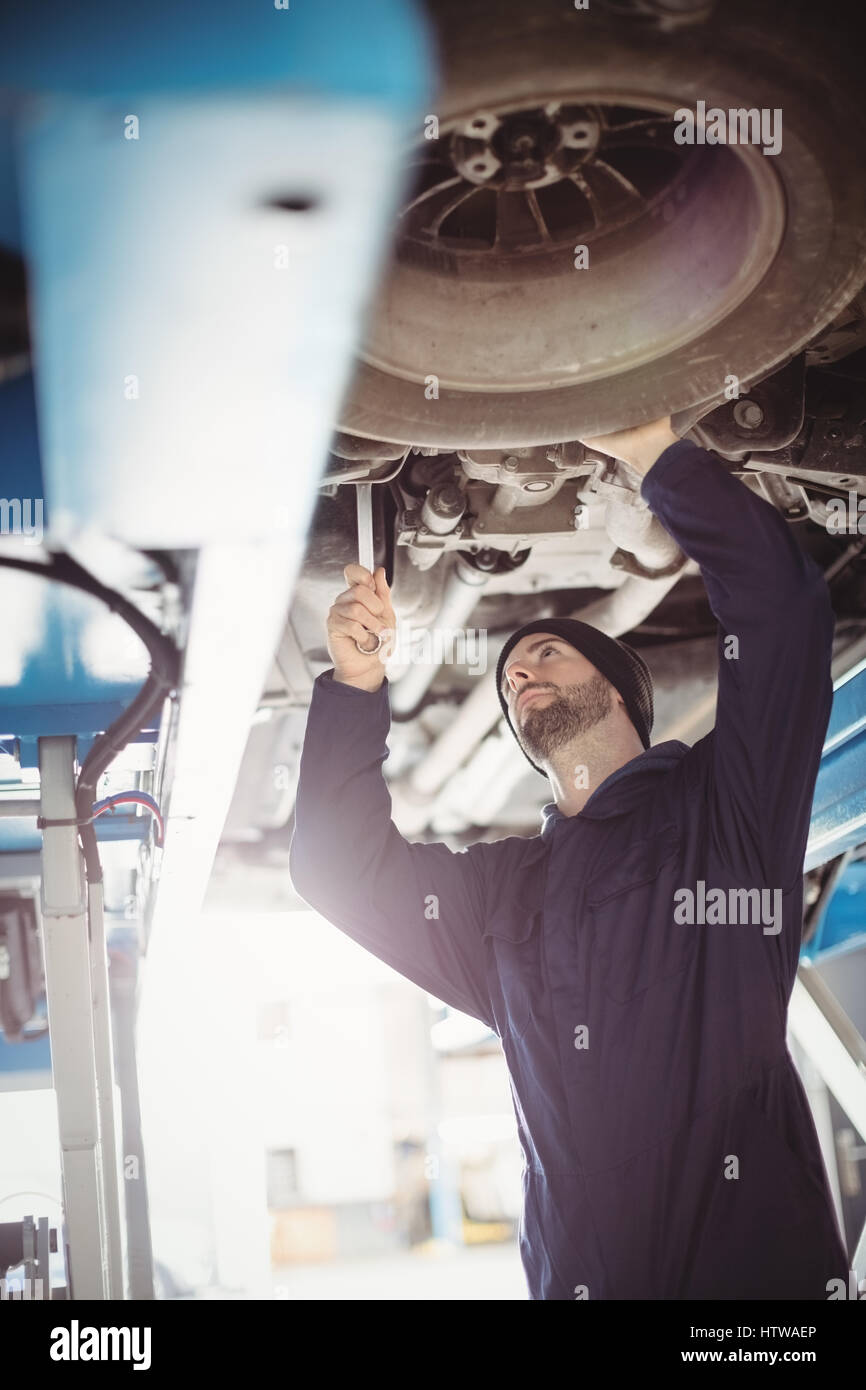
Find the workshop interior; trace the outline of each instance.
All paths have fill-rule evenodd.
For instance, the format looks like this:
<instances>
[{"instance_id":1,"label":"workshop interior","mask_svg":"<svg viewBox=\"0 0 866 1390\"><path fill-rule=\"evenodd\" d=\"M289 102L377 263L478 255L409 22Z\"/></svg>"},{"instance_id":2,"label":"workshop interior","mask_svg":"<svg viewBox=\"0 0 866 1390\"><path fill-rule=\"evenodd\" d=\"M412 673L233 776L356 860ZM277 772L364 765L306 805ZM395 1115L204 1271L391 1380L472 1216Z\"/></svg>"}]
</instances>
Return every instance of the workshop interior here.
<instances>
[{"instance_id":1,"label":"workshop interior","mask_svg":"<svg viewBox=\"0 0 866 1390\"><path fill-rule=\"evenodd\" d=\"M517 748L495 694L496 657L515 628L543 618L577 617L634 646L650 668L657 698L653 740L698 741L714 726L718 629L697 570L651 513L629 466L578 441L666 416L775 508L825 574L836 618L832 710L812 807L800 965L789 1011L789 1045L811 1104L840 1228L856 1277L866 1279L866 120L855 0L836 4L832 25L811 5L778 0L422 0L301 0L249 8L227 0L141 7L52 0L0 16L0 1208L2 1296L63 1300L525 1298L517 1251L521 1162L499 1037L372 959L306 906L288 875L295 786L313 680L330 667L324 619L359 549L385 568L399 623L423 638L390 661L389 795L400 834L452 847L535 833L550 788ZM682 140L676 112L699 105L783 113L782 147Z\"/></svg>"}]
</instances>

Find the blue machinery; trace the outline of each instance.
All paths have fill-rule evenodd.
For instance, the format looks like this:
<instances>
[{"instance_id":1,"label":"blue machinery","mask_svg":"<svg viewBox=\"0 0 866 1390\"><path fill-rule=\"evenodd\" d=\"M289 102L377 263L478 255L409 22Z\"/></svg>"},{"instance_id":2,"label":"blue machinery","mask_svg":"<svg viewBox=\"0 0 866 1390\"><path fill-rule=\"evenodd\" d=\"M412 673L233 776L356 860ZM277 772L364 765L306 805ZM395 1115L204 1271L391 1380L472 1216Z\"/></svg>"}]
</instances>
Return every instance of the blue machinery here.
<instances>
[{"instance_id":1,"label":"blue machinery","mask_svg":"<svg viewBox=\"0 0 866 1390\"><path fill-rule=\"evenodd\" d=\"M835 683L834 701L814 796L812 824L805 862L807 871L866 842L866 659ZM860 930L866 930L866 922L862 922Z\"/></svg>"},{"instance_id":2,"label":"blue machinery","mask_svg":"<svg viewBox=\"0 0 866 1390\"><path fill-rule=\"evenodd\" d=\"M118 1173L120 1149L106 950L140 932L166 953L200 903L250 725L291 594L333 419L398 194L400 144L430 85L424 33L400 0L328 0L245 7L225 0L119 8L67 0L0 18L0 249L25 255L37 361L8 362L0 383L0 558L46 566L59 551L140 609L184 657L174 682L112 764L106 790L141 793L94 823L103 875L86 882L79 849L80 771L98 734L122 716L148 677L147 647L98 596L29 569L0 568L4 631L0 669L0 920L41 931L62 1159L64 1230L71 1295L78 1299L153 1296L146 1206ZM866 669L866 662L839 683L816 794L807 868L848 855L823 910L792 1001L791 1030L862 1134L866 1132L866 1026L826 983L836 966L862 968L866 942L864 866L849 856L866 840ZM20 1240L27 1269L44 1276L48 1246L44 1221ZM143 803L161 805L165 836ZM47 1053L47 1038L26 1048L31 1059ZM177 572L163 563L168 551L185 557ZM0 1077L15 1047L0 1043ZM841 923L837 903L854 899Z\"/></svg>"},{"instance_id":3,"label":"blue machinery","mask_svg":"<svg viewBox=\"0 0 866 1390\"><path fill-rule=\"evenodd\" d=\"M813 931L802 952L802 960L789 1011L789 1032L808 1057L814 1073L863 1138L866 1133L866 859L857 856L866 841L866 661L862 661L835 683L834 701L814 796L812 821L804 867L831 866L814 914ZM853 1176L852 1191L860 1196L866 1148L858 1144L851 1130L847 1168ZM837 1169L830 1124L821 1127L819 1098L818 1133L824 1142L825 1162L836 1189L837 1210L841 1209L841 1193L834 1179ZM866 1219L861 1201L859 1219L864 1225L852 1263L859 1282L866 1278Z\"/></svg>"},{"instance_id":4,"label":"blue machinery","mask_svg":"<svg viewBox=\"0 0 866 1390\"><path fill-rule=\"evenodd\" d=\"M136 930L166 959L200 905L249 730L288 607L336 411L398 200L401 143L420 118L429 80L426 36L404 0L352 1L277 0L272 6L208 0L120 8L87 0L51 0L38 11L0 14L0 273L24 257L34 355L0 356L0 578L4 635L0 660L0 990L40 924L62 1163L64 1237L70 1293L75 1299L154 1296L143 1185L121 1181L106 953ZM124 599L182 660L98 788L137 795L94 822L98 852L84 877L77 824L94 805L80 781L96 736L129 708L148 676L148 650L105 594ZM19 1261L47 1298L48 1232L42 1219L36 1227L0 1223L2 1268ZM57 554L94 579L103 597L44 573ZM46 1037L22 1047L0 1043L0 1081L13 1053L47 1048ZM20 1062L14 1080L25 1087L34 1069ZM162 838L147 798L166 819Z\"/></svg>"}]
</instances>

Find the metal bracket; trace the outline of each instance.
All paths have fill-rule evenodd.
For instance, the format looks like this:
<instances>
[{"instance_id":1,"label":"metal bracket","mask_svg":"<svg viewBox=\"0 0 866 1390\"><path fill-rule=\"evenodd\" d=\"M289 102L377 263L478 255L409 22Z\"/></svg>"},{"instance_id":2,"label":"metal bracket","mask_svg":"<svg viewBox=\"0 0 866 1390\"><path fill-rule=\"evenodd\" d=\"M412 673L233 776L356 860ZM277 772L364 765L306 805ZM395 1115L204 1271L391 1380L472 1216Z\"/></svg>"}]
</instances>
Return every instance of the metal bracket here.
<instances>
[{"instance_id":1,"label":"metal bracket","mask_svg":"<svg viewBox=\"0 0 866 1390\"><path fill-rule=\"evenodd\" d=\"M714 450L729 459L742 459L755 450L775 450L790 444L800 433L804 420L806 356L802 353L779 370L744 391L738 399L727 401L701 416L698 407L688 435L703 447ZM676 417L675 428L681 431L689 413L685 412Z\"/></svg>"}]
</instances>

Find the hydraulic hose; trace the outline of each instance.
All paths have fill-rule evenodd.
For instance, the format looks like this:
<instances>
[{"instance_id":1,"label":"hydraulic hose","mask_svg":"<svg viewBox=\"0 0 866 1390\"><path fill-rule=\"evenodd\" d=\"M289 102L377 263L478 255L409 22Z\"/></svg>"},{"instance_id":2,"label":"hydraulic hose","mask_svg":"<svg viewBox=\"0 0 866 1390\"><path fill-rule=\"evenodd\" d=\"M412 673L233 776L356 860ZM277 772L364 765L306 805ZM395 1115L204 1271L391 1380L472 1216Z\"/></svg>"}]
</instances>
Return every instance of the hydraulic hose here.
<instances>
[{"instance_id":1,"label":"hydraulic hose","mask_svg":"<svg viewBox=\"0 0 866 1390\"><path fill-rule=\"evenodd\" d=\"M90 818L98 781L114 757L124 749L134 735L141 730L169 693L177 686L180 670L181 654L173 642L128 599L104 585L69 555L57 554L46 564L13 557L0 557L0 566L36 575L82 591L101 601L124 620L146 646L151 660L151 669L144 683L130 704L106 731L97 737L81 768L76 785L76 808L87 879L92 884L102 882L102 875L95 830Z\"/></svg>"}]
</instances>

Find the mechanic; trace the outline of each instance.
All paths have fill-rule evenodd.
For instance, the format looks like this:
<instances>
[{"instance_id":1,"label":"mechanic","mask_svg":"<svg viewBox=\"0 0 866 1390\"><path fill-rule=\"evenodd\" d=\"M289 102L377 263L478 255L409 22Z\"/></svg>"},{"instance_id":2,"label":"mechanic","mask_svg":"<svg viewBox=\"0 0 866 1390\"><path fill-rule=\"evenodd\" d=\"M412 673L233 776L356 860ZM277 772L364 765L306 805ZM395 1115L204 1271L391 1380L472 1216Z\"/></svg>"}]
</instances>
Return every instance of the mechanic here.
<instances>
[{"instance_id":1,"label":"mechanic","mask_svg":"<svg viewBox=\"0 0 866 1390\"><path fill-rule=\"evenodd\" d=\"M829 1280L849 1275L811 1112L786 1044L786 1015L801 944L803 865L814 785L831 705L832 611L824 578L773 506L747 489L708 452L676 436L668 419L590 441L642 475L641 496L685 553L698 563L720 631L716 728L691 748L676 740L651 746L652 684L644 661L630 647L572 619L547 619L525 625L508 639L498 661L499 700L520 747L553 787L539 834L451 848L403 840L390 818L390 798L382 771L391 719L382 656L360 651L397 626L384 573L350 565L326 625L333 668L316 677L302 755L290 865L294 887L313 908L420 987L496 1030L505 1051L524 1162L520 1250L531 1299L827 1299ZM674 896L699 884L724 891L779 890L782 930L767 935L758 921L684 921Z\"/></svg>"}]
</instances>

